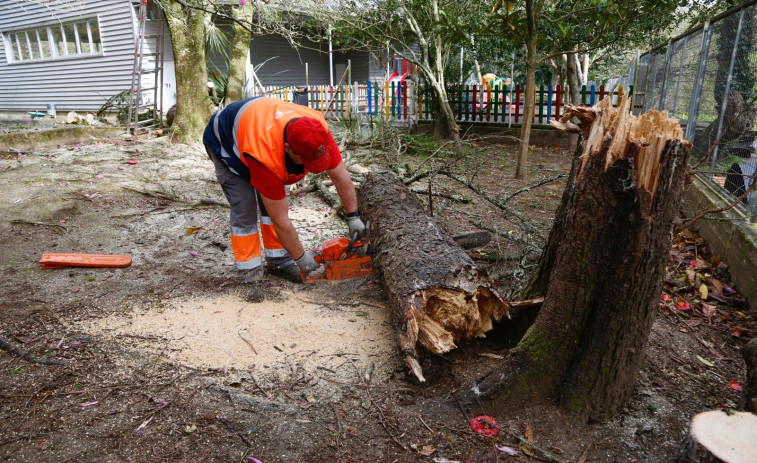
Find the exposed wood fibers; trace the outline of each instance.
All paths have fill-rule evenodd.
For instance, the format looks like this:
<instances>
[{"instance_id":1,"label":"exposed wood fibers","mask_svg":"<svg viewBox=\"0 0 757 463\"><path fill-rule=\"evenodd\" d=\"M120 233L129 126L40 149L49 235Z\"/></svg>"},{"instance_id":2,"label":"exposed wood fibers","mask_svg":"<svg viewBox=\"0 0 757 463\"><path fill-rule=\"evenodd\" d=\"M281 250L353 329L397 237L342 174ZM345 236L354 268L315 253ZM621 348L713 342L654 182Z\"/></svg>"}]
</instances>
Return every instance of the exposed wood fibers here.
<instances>
[{"instance_id":1,"label":"exposed wood fibers","mask_svg":"<svg viewBox=\"0 0 757 463\"><path fill-rule=\"evenodd\" d=\"M683 132L676 118L669 117L667 111L652 110L638 117L634 116L630 111L631 98L624 94L617 108L612 108L610 96L591 107L567 106L565 114L560 121L552 121L552 125L563 131L578 131L579 127L569 121L574 117L580 121L585 141L578 174L579 179L588 156L599 155L602 151L602 145L609 140L610 145L605 152L606 157L605 170L611 166L619 159L632 158L636 169L636 186L644 190L650 198L654 198L657 191L662 160L660 157L668 140L683 139ZM649 201L650 209L653 203Z\"/></svg>"}]
</instances>

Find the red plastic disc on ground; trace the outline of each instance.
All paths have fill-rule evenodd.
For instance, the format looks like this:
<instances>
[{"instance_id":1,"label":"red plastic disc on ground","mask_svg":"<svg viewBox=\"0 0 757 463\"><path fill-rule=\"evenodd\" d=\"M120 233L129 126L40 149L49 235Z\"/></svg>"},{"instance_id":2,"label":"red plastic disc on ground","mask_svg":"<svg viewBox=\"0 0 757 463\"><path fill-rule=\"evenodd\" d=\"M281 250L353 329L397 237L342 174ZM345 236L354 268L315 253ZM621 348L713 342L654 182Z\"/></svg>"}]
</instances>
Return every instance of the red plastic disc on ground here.
<instances>
[{"instance_id":1,"label":"red plastic disc on ground","mask_svg":"<svg viewBox=\"0 0 757 463\"><path fill-rule=\"evenodd\" d=\"M497 427L497 422L493 417L485 415L481 415L471 419L470 424L474 432L487 436L495 437L499 434L499 430Z\"/></svg>"},{"instance_id":2,"label":"red plastic disc on ground","mask_svg":"<svg viewBox=\"0 0 757 463\"><path fill-rule=\"evenodd\" d=\"M130 165L136 165L137 163L137 161L135 160L129 160L128 163Z\"/></svg>"}]
</instances>

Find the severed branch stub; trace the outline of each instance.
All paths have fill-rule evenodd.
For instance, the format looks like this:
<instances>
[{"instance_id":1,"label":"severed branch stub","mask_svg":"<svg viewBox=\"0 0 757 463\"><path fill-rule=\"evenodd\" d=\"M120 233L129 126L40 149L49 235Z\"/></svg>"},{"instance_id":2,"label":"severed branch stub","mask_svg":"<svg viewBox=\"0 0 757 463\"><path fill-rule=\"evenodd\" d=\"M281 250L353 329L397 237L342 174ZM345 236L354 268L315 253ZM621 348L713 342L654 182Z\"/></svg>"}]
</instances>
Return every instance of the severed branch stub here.
<instances>
[{"instance_id":1,"label":"severed branch stub","mask_svg":"<svg viewBox=\"0 0 757 463\"><path fill-rule=\"evenodd\" d=\"M425 381L418 359L417 343L432 353L442 354L456 347L458 343L482 336L493 327L493 321L499 321L509 311L509 306L494 289L492 280L482 271L477 268L472 260L456 242L435 224L420 201L401 180L388 170L374 169L358 192L359 210L371 223L371 240L375 249L374 266L385 293L395 306L399 344L406 363L418 380Z\"/></svg>"}]
</instances>

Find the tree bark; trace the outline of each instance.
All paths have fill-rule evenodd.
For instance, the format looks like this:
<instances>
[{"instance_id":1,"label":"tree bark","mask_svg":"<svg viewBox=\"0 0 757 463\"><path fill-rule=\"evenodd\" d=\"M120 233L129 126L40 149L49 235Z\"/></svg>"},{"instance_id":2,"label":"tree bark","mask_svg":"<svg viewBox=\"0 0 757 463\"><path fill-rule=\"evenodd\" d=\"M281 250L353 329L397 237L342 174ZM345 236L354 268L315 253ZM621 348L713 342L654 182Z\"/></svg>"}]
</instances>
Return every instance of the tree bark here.
<instances>
[{"instance_id":1,"label":"tree bark","mask_svg":"<svg viewBox=\"0 0 757 463\"><path fill-rule=\"evenodd\" d=\"M168 0L163 4L167 22L172 41L175 65L177 104L172 133L173 141L181 143L193 143L201 141L203 131L212 113L212 104L208 95L204 37L205 37L205 14L197 10L186 8L174 0Z\"/></svg>"},{"instance_id":2,"label":"tree bark","mask_svg":"<svg viewBox=\"0 0 757 463\"><path fill-rule=\"evenodd\" d=\"M470 37L471 46L471 50L473 58L474 67L476 75L477 81L479 84L483 83L482 73L478 59L478 55L477 50L475 44L475 37L472 33Z\"/></svg>"},{"instance_id":3,"label":"tree bark","mask_svg":"<svg viewBox=\"0 0 757 463\"><path fill-rule=\"evenodd\" d=\"M374 170L358 191L359 210L371 222L371 241L376 251L373 260L374 268L388 298L395 306L399 345L407 365L420 381L425 381L418 360L418 343L432 353L440 354L455 348L457 344L481 336L493 327L493 321L498 321L507 313L509 306L494 289L492 280L482 271L477 268L471 259L448 234L438 228L426 211L421 201L392 173L384 170Z\"/></svg>"},{"instance_id":4,"label":"tree bark","mask_svg":"<svg viewBox=\"0 0 757 463\"><path fill-rule=\"evenodd\" d=\"M535 14L533 0L526 0L527 29L528 29L526 41L527 50L526 67L526 79L525 98L523 116L523 121L520 136L520 142L515 175L516 179L525 179L527 175L527 159L531 128L534 114L535 92L535 73L537 64L536 53L536 27Z\"/></svg>"},{"instance_id":5,"label":"tree bark","mask_svg":"<svg viewBox=\"0 0 757 463\"><path fill-rule=\"evenodd\" d=\"M245 78L246 67L249 57L251 38L251 32L243 26L236 22L232 23L231 51L228 66L228 72L225 92L224 105L240 100L244 98ZM232 10L232 16L240 21L249 27L253 26L252 25L253 2L249 2L243 6L231 6Z\"/></svg>"},{"instance_id":6,"label":"tree bark","mask_svg":"<svg viewBox=\"0 0 757 463\"><path fill-rule=\"evenodd\" d=\"M582 122L585 140L581 155L573 169L547 248L548 255L538 273L548 280L544 303L535 323L500 367L473 385L466 396L469 403L476 399L497 397L493 406L506 407L556 397L566 410L588 420L602 421L618 413L630 394L644 356L644 350L659 301L664 269L672 240L673 221L677 215L691 145L684 140L677 121L655 110L637 118L629 112L629 100L625 98L618 109L613 109L608 98L595 107L570 107L558 126L575 130L579 128L567 122L574 116Z\"/></svg>"},{"instance_id":7,"label":"tree bark","mask_svg":"<svg viewBox=\"0 0 757 463\"><path fill-rule=\"evenodd\" d=\"M753 461L757 455L757 416L750 413L740 412L729 414L723 411L716 410L697 414L692 420L690 431L675 461L677 463L731 463Z\"/></svg>"},{"instance_id":8,"label":"tree bark","mask_svg":"<svg viewBox=\"0 0 757 463\"><path fill-rule=\"evenodd\" d=\"M577 58L576 54L566 54L566 62L567 64L566 69L568 88L569 100L569 104L577 105L581 103L580 96L580 78Z\"/></svg>"},{"instance_id":9,"label":"tree bark","mask_svg":"<svg viewBox=\"0 0 757 463\"><path fill-rule=\"evenodd\" d=\"M407 24L417 39L420 52L420 58L417 63L418 69L425 78L433 92L432 104L433 122L433 133L435 137L453 140L460 140L459 127L455 120L454 114L448 100L444 75L445 63L443 52L443 43L440 24L441 19L437 0L432 0L431 5L433 17L435 21L433 41L434 41L433 61L431 55L430 44L414 17L408 13L405 17Z\"/></svg>"}]
</instances>

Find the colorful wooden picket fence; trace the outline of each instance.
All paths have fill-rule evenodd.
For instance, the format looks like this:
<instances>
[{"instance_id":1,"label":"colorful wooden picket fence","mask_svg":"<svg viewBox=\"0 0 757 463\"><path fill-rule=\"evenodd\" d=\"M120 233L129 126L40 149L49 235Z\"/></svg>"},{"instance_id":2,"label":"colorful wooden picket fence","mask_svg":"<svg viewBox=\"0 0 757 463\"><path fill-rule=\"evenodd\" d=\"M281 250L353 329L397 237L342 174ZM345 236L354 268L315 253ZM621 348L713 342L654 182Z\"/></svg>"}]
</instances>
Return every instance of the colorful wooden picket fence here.
<instances>
[{"instance_id":1,"label":"colorful wooden picket fence","mask_svg":"<svg viewBox=\"0 0 757 463\"><path fill-rule=\"evenodd\" d=\"M265 87L258 89L255 95L264 95L309 106L322 112L328 118L349 119L359 117L389 121L432 121L431 106L431 89L423 86L417 89L400 80L386 83L371 82L339 86L281 87ZM449 86L447 90L451 107L457 121L467 123L489 123L522 124L526 93L521 85L510 87L503 85L485 86L460 84ZM533 125L548 125L551 119L559 119L564 111L564 90L561 86L541 85L536 90L535 109ZM610 94L603 85L598 87L583 85L581 91L581 104L593 105ZM621 85L612 94L614 106L625 90ZM629 96L634 93L631 85L628 89Z\"/></svg>"},{"instance_id":2,"label":"colorful wooden picket fence","mask_svg":"<svg viewBox=\"0 0 757 463\"><path fill-rule=\"evenodd\" d=\"M523 115L526 95L521 85L510 87L505 85L481 86L475 85L455 85L448 88L448 95L455 118L459 122L476 123L474 122L519 124L523 123ZM541 85L536 89L535 98L534 125L548 125L551 119L559 119L564 113L564 90L561 86ZM598 87L582 85L581 93L581 105L593 105L610 94L603 85ZM418 97L418 120L432 120L430 104L431 92L430 88L421 88ZM627 91L620 85L612 94L613 106L617 105L618 96ZM629 95L633 95L633 85L628 88Z\"/></svg>"}]
</instances>

